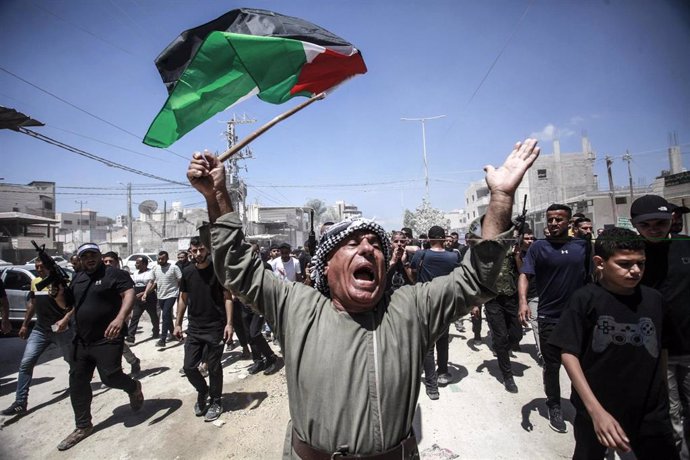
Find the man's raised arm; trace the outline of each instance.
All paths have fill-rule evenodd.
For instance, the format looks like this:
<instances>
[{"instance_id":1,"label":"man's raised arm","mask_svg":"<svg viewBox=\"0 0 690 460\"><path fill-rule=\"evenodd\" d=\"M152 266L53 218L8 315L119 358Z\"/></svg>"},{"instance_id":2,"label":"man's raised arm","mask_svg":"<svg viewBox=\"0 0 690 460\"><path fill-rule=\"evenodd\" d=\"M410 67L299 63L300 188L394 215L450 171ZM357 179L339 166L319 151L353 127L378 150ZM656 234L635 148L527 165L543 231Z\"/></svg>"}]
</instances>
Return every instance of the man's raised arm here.
<instances>
[{"instance_id":1,"label":"man's raised arm","mask_svg":"<svg viewBox=\"0 0 690 460\"><path fill-rule=\"evenodd\" d=\"M482 224L482 239L493 239L508 229L511 224L511 218L514 196L516 190L526 172L532 165L540 153L536 139L526 139L525 141L516 143L514 149L509 155L502 166L497 169L490 165L485 167L487 185L490 192L490 200L487 211Z\"/></svg>"},{"instance_id":2,"label":"man's raised arm","mask_svg":"<svg viewBox=\"0 0 690 460\"><path fill-rule=\"evenodd\" d=\"M210 223L214 223L221 216L233 211L231 200L225 184L225 170L223 165L216 156L205 150L203 153L195 152L188 168L187 177L193 187L196 189L205 197L207 205Z\"/></svg>"}]
</instances>

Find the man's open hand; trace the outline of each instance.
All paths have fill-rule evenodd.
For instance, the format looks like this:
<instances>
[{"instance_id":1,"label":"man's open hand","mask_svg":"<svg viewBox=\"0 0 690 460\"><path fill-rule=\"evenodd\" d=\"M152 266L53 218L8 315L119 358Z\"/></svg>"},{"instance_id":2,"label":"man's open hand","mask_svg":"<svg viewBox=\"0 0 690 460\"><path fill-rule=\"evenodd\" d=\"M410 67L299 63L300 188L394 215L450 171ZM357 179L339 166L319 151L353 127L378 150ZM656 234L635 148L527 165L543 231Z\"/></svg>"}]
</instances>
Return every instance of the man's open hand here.
<instances>
[{"instance_id":1,"label":"man's open hand","mask_svg":"<svg viewBox=\"0 0 690 460\"><path fill-rule=\"evenodd\" d=\"M486 180L488 186L491 193L503 193L511 197L513 196L525 173L532 165L537 158L540 152L540 148L536 147L537 143L537 139L526 139L525 141L516 143L514 149L505 160L504 164L497 169L490 165L485 166Z\"/></svg>"}]
</instances>

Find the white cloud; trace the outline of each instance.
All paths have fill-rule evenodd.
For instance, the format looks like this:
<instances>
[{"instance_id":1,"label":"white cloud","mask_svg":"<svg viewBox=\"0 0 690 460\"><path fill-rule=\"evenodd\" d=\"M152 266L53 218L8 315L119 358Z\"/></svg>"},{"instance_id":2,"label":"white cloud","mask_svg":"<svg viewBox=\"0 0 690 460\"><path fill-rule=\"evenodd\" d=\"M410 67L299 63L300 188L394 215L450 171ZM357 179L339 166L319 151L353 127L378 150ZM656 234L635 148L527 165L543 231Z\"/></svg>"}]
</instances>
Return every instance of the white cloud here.
<instances>
[{"instance_id":1,"label":"white cloud","mask_svg":"<svg viewBox=\"0 0 690 460\"><path fill-rule=\"evenodd\" d=\"M530 137L538 139L540 141L551 141L556 138L561 139L573 136L575 133L574 131L568 128L559 128L554 125L550 123L544 127L541 131L531 133Z\"/></svg>"}]
</instances>

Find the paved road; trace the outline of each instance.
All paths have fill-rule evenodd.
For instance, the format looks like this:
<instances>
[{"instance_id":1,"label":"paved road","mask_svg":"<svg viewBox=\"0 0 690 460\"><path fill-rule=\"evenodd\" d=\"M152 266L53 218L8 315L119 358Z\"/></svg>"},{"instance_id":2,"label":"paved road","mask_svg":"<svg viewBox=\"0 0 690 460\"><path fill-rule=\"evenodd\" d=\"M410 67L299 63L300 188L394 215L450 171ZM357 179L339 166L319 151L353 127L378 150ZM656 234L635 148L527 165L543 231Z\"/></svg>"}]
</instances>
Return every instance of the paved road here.
<instances>
[{"instance_id":1,"label":"paved road","mask_svg":"<svg viewBox=\"0 0 690 460\"><path fill-rule=\"evenodd\" d=\"M284 374L248 376L246 371L249 361L240 361L237 349L224 355L225 376L224 395L226 413L220 418L226 423L220 428L194 417L192 410L195 394L190 384L177 373L182 363L183 346L178 345L159 352L151 340L144 340L132 348L142 361L142 384L147 400L140 414L131 414L124 392L102 388L97 375L93 381L94 395L92 410L96 431L91 437L64 453L57 452L56 446L73 428L73 416L67 392L68 382L67 367L55 349L49 350L36 368L30 398L30 413L23 417L5 417L1 426L0 458L129 459L279 458L288 417ZM560 434L549 429L541 382L541 370L534 361L535 347L531 332L527 333L513 363L519 394L508 394L498 380L498 366L485 340L479 346L468 340L472 333L459 333L451 326L450 361L454 381L442 390L438 401L430 401L422 389L415 423L423 459L554 459L571 457L574 444L572 433ZM0 338L0 407L5 408L13 401L17 366L25 343L17 338ZM569 403L564 400L564 411L570 432L574 413ZM567 397L571 390L564 371L562 377L562 393ZM149 334L143 331L139 337L146 339ZM147 332L150 326L143 321L142 325Z\"/></svg>"}]
</instances>

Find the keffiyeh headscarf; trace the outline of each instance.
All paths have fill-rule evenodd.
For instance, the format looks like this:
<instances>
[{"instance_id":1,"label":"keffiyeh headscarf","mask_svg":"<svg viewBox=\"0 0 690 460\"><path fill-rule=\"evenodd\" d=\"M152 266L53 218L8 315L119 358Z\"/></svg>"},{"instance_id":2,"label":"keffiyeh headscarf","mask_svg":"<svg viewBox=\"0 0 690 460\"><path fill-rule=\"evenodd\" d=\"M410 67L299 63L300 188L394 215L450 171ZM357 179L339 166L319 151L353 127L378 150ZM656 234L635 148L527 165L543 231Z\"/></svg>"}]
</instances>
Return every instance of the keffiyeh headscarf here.
<instances>
[{"instance_id":1,"label":"keffiyeh headscarf","mask_svg":"<svg viewBox=\"0 0 690 460\"><path fill-rule=\"evenodd\" d=\"M331 226L327 232L322 236L317 250L311 261L312 265L311 276L314 282L314 287L323 294L330 297L330 292L324 272L328 256L338 244L351 234L359 230L367 230L376 234L381 242L386 267L388 266L391 255L391 245L390 240L384 229L377 223L370 219L361 218L355 218L347 219Z\"/></svg>"}]
</instances>

